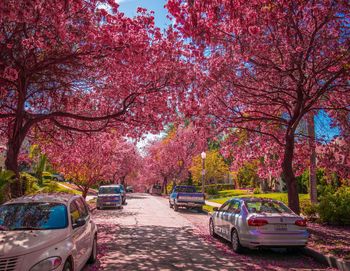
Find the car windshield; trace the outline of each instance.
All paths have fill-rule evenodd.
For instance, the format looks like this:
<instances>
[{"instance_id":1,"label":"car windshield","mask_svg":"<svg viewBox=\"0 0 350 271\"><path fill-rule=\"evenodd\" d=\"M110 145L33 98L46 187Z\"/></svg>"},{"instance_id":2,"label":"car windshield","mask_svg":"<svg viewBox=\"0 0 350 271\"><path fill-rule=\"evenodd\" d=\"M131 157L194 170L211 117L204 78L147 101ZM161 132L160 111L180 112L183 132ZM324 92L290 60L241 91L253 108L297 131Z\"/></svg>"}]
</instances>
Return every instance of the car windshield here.
<instances>
[{"instance_id":1,"label":"car windshield","mask_svg":"<svg viewBox=\"0 0 350 271\"><path fill-rule=\"evenodd\" d=\"M245 203L249 213L292 213L292 212L287 206L280 202L276 201L272 201L268 200L264 201L265 200L260 201L252 200L246 200Z\"/></svg>"},{"instance_id":2,"label":"car windshield","mask_svg":"<svg viewBox=\"0 0 350 271\"><path fill-rule=\"evenodd\" d=\"M185 186L180 186L175 188L175 192L179 192L190 193L195 193L196 191L195 187Z\"/></svg>"},{"instance_id":3,"label":"car windshield","mask_svg":"<svg viewBox=\"0 0 350 271\"><path fill-rule=\"evenodd\" d=\"M67 209L64 204L54 203L48 203L43 202L39 203L23 203L9 204L0 206L0 230L38 230L61 229L66 228L68 224L67 213Z\"/></svg>"},{"instance_id":4,"label":"car windshield","mask_svg":"<svg viewBox=\"0 0 350 271\"><path fill-rule=\"evenodd\" d=\"M121 190L119 186L118 188L117 186L115 187L100 187L99 190L99 194L119 194Z\"/></svg>"}]
</instances>

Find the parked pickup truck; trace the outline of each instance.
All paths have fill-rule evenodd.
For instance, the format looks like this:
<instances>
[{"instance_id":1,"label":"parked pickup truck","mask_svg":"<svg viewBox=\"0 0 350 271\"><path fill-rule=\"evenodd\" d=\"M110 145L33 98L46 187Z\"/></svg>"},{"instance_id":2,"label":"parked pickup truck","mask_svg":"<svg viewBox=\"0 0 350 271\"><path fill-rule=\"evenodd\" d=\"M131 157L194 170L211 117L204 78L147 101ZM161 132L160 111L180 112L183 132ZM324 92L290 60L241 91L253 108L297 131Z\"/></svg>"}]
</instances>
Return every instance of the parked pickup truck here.
<instances>
[{"instance_id":1,"label":"parked pickup truck","mask_svg":"<svg viewBox=\"0 0 350 271\"><path fill-rule=\"evenodd\" d=\"M170 195L169 200L169 204L170 208L174 208L175 212L176 210L177 212L179 207L191 208L193 209L202 210L202 207L205 203L205 194L196 192L196 188L193 186L175 186Z\"/></svg>"}]
</instances>

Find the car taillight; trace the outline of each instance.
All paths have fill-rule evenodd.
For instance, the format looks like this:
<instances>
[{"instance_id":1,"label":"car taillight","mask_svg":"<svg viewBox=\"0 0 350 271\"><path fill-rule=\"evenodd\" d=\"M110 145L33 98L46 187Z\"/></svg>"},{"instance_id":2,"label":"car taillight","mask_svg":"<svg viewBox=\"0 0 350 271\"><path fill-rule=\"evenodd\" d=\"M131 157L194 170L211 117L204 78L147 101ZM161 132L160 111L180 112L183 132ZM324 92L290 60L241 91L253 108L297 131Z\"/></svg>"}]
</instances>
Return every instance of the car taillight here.
<instances>
[{"instance_id":1,"label":"car taillight","mask_svg":"<svg viewBox=\"0 0 350 271\"><path fill-rule=\"evenodd\" d=\"M253 226L258 227L263 226L268 224L268 221L264 219L252 218L251 217L248 221L248 225L251 226Z\"/></svg>"},{"instance_id":2,"label":"car taillight","mask_svg":"<svg viewBox=\"0 0 350 271\"><path fill-rule=\"evenodd\" d=\"M302 227L306 227L307 225L307 221L304 219L300 219L302 220L297 220L295 221L295 225Z\"/></svg>"}]
</instances>

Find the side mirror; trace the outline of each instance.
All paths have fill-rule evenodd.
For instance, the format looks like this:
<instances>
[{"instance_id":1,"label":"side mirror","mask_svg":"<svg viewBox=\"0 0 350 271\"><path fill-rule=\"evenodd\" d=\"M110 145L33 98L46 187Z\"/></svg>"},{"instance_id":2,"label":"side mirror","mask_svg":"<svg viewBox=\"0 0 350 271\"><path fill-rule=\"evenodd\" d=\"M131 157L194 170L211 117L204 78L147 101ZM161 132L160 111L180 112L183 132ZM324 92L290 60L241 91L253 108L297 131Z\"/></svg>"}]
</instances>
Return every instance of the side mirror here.
<instances>
[{"instance_id":1,"label":"side mirror","mask_svg":"<svg viewBox=\"0 0 350 271\"><path fill-rule=\"evenodd\" d=\"M218 211L218 207L213 207L213 211Z\"/></svg>"},{"instance_id":2,"label":"side mirror","mask_svg":"<svg viewBox=\"0 0 350 271\"><path fill-rule=\"evenodd\" d=\"M82 226L86 224L86 220L82 218L78 218L75 224L73 224L73 227L74 229Z\"/></svg>"}]
</instances>

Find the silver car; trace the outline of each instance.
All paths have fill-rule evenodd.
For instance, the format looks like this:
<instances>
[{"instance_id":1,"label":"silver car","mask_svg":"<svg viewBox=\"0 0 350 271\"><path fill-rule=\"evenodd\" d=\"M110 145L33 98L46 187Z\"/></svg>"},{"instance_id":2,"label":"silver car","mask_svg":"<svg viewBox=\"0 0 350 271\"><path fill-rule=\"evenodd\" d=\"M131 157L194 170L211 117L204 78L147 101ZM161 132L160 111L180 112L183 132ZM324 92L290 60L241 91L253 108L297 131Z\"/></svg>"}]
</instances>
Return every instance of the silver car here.
<instances>
[{"instance_id":1,"label":"silver car","mask_svg":"<svg viewBox=\"0 0 350 271\"><path fill-rule=\"evenodd\" d=\"M113 207L114 208L122 208L123 200L123 195L124 191L121 185L104 185L99 187L99 189L97 197L97 201L96 206L98 210L101 209L109 207L109 208Z\"/></svg>"},{"instance_id":2,"label":"silver car","mask_svg":"<svg viewBox=\"0 0 350 271\"><path fill-rule=\"evenodd\" d=\"M230 241L232 245L232 249L236 252L240 252L244 247L248 248L269 247L289 247L300 248L306 246L309 236L306 226L306 220L296 214L280 201L268 199L252 198L233 198L224 203L219 209L214 208L214 212L210 219L209 224L210 234L215 237L220 236Z\"/></svg>"}]
</instances>

